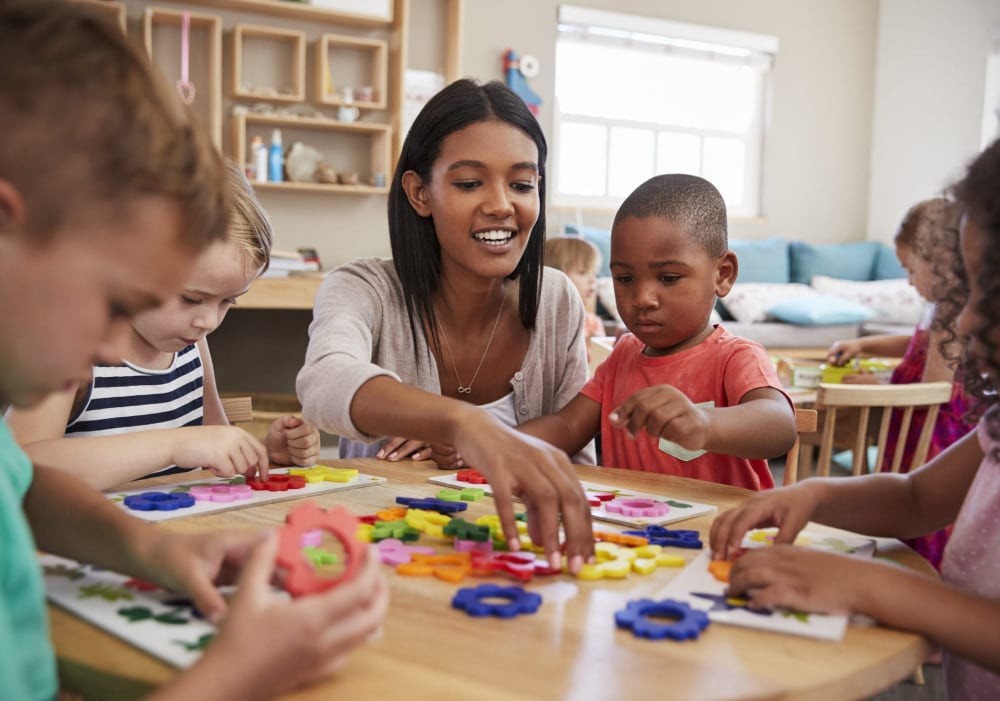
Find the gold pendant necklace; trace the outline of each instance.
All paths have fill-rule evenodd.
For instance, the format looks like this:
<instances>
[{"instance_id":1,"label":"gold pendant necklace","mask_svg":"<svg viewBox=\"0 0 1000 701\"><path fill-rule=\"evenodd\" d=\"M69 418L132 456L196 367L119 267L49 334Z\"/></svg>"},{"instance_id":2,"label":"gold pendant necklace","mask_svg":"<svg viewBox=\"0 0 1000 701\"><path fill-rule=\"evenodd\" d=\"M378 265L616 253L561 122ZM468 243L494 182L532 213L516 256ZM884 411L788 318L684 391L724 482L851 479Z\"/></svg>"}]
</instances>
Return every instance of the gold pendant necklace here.
<instances>
[{"instance_id":1,"label":"gold pendant necklace","mask_svg":"<svg viewBox=\"0 0 1000 701\"><path fill-rule=\"evenodd\" d=\"M506 297L506 293L504 293L501 303L484 351L482 356L468 385L463 386L457 367L457 365L448 339L444 324L440 322L441 333L452 364L455 376L458 383L457 392L466 395L471 394L473 385L481 369L493 341L503 309Z\"/></svg>"}]
</instances>

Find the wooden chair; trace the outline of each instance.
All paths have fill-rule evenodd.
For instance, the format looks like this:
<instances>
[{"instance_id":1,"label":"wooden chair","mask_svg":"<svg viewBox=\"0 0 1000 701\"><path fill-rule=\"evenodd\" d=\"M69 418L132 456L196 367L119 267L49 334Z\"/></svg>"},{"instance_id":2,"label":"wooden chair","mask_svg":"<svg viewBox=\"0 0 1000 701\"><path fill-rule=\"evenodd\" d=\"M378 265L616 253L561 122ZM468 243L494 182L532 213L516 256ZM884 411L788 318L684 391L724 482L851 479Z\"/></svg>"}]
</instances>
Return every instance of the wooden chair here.
<instances>
[{"instance_id":1,"label":"wooden chair","mask_svg":"<svg viewBox=\"0 0 1000 701\"><path fill-rule=\"evenodd\" d=\"M805 433L813 433L817 431L818 421L818 412L813 409L803 409L798 408L794 409L796 425L796 439L786 458L783 485L793 484L797 478L800 451L802 444L801 435Z\"/></svg>"},{"instance_id":2,"label":"wooden chair","mask_svg":"<svg viewBox=\"0 0 1000 701\"><path fill-rule=\"evenodd\" d=\"M852 450L852 476L859 476L868 470L868 445L877 446L877 456L871 467L872 472L882 471L889 425L894 409L902 410L898 439L900 445L905 443L911 429L913 413L916 409L926 409L927 413L910 464L904 467L908 471L922 465L926 459L940 405L951 400L952 384L947 382L928 383L863 385L839 384L820 384L817 390L816 408L823 414L816 471L816 475L829 476L834 447ZM899 472L902 468L903 450L896 450L890 471ZM790 475L786 469L786 484L793 483L798 475ZM838 424L848 436L837 436Z\"/></svg>"},{"instance_id":3,"label":"wooden chair","mask_svg":"<svg viewBox=\"0 0 1000 701\"><path fill-rule=\"evenodd\" d=\"M231 424L252 422L253 418L252 398L247 395L242 397L225 397L221 398L223 409L227 419Z\"/></svg>"}]
</instances>

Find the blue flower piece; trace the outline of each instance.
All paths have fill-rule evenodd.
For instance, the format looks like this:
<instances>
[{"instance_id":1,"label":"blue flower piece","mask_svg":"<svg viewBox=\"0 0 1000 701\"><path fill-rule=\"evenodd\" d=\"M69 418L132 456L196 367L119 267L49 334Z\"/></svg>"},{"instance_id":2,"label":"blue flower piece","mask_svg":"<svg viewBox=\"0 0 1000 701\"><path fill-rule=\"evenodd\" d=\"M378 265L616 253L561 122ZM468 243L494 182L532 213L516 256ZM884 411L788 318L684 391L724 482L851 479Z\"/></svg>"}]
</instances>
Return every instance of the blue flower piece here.
<instances>
[{"instance_id":1,"label":"blue flower piece","mask_svg":"<svg viewBox=\"0 0 1000 701\"><path fill-rule=\"evenodd\" d=\"M626 608L615 613L615 622L618 627L630 629L635 636L658 640L666 638L680 641L696 639L709 624L709 618L705 612L693 609L686 603L670 599L655 601L648 599L629 601ZM652 617L667 617L677 619L669 624Z\"/></svg>"},{"instance_id":2,"label":"blue flower piece","mask_svg":"<svg viewBox=\"0 0 1000 701\"><path fill-rule=\"evenodd\" d=\"M429 498L407 497L401 496L396 498L396 502L409 508L414 509L418 509L438 512L447 515L468 509L468 502L451 502L435 498Z\"/></svg>"},{"instance_id":3,"label":"blue flower piece","mask_svg":"<svg viewBox=\"0 0 1000 701\"><path fill-rule=\"evenodd\" d=\"M465 611L468 615L476 617L492 616L502 618L511 618L521 614L531 614L537 612L542 602L542 597L535 593L529 592L520 587L514 586L502 586L491 584L483 584L473 588L462 588L457 592L452 601L452 607ZM487 599L506 599L506 603L500 603L485 601Z\"/></svg>"},{"instance_id":4,"label":"blue flower piece","mask_svg":"<svg viewBox=\"0 0 1000 701\"><path fill-rule=\"evenodd\" d=\"M658 525L648 525L642 530L627 530L622 532L631 535L635 535L647 538L651 544L666 547L672 547L692 549L702 549L704 545L697 530L671 529Z\"/></svg>"},{"instance_id":5,"label":"blue flower piece","mask_svg":"<svg viewBox=\"0 0 1000 701\"><path fill-rule=\"evenodd\" d=\"M171 511L190 507L195 504L195 499L188 493L170 493L158 491L151 491L125 497L124 504L128 509L143 511Z\"/></svg>"}]
</instances>

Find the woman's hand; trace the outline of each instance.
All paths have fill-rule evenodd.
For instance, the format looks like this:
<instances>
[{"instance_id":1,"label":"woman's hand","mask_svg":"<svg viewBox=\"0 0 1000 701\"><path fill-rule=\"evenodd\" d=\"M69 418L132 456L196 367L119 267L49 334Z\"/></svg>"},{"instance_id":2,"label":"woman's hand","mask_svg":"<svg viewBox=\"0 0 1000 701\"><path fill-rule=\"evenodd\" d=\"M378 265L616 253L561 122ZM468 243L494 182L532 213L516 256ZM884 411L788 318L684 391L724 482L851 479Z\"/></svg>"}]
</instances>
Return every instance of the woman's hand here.
<instances>
[{"instance_id":1,"label":"woman's hand","mask_svg":"<svg viewBox=\"0 0 1000 701\"><path fill-rule=\"evenodd\" d=\"M427 442L420 440L412 440L401 437L392 437L387 439L376 455L376 459L385 460L395 462L408 458L414 461L428 460L432 455L432 448Z\"/></svg>"}]
</instances>

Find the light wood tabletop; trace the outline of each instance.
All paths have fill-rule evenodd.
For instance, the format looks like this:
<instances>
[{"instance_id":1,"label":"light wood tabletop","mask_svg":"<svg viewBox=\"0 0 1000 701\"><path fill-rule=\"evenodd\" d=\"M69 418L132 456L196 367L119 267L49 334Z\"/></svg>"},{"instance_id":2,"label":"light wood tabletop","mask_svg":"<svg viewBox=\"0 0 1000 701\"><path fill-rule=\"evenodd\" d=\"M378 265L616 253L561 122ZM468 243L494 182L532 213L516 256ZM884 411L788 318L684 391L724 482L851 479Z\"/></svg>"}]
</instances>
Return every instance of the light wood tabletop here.
<instances>
[{"instance_id":1,"label":"light wood tabletop","mask_svg":"<svg viewBox=\"0 0 1000 701\"><path fill-rule=\"evenodd\" d=\"M882 627L850 624L842 642L832 642L713 624L696 641L682 642L643 640L615 627L614 613L635 598L663 598L663 589L679 569L661 568L649 575L632 574L625 580L582 581L568 575L535 578L526 588L541 594L544 602L537 613L509 619L473 618L449 606L457 586L434 579L399 576L386 566L392 599L382 638L357 649L332 680L287 696L295 700L340 698L364 701L387 698L510 701L517 699L560 699L578 701L639 701L646 699L852 699L873 694L910 675L930 650L920 636ZM53 639L63 670L72 669L80 680L92 674L127 694L172 678L176 670L63 611L50 606ZM323 508L342 503L361 516L394 505L396 496L431 496L441 488L426 481L439 473L431 463L389 463L372 460L326 462L389 478L386 484L312 496ZM730 508L750 494L742 489L662 475L605 468L578 467L580 479ZM157 526L186 533L227 527L254 528L279 525L296 501L285 501L164 522ZM878 555L931 574L928 563L900 543L881 541ZM715 513L676 524L707 533ZM470 505L470 518L493 512L493 501L488 498ZM482 582L513 583L503 578L471 578L459 586L474 586ZM192 479L191 474L158 479L159 483ZM266 633L247 645L267 645ZM594 522L600 530L619 530L614 525ZM691 559L697 551L676 551Z\"/></svg>"}]
</instances>

